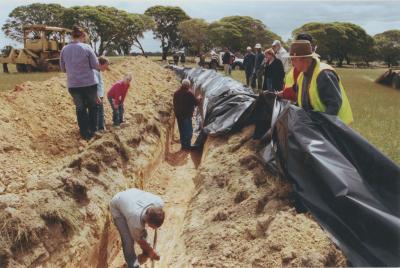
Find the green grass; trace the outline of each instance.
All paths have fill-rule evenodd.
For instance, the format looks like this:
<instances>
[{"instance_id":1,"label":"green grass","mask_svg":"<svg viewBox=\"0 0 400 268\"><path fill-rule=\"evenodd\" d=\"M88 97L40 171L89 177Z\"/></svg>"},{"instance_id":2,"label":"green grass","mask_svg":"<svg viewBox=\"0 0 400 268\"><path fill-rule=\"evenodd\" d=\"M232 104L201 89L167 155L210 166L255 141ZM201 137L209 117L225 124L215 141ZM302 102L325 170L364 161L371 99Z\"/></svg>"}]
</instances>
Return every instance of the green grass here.
<instances>
[{"instance_id":1,"label":"green grass","mask_svg":"<svg viewBox=\"0 0 400 268\"><path fill-rule=\"evenodd\" d=\"M353 112L354 120L352 127L356 130L370 142L380 149L386 155L399 164L400 161L400 90L396 90L390 87L385 86L372 82L383 73L387 69L338 69L338 72L341 77L350 101Z\"/></svg>"},{"instance_id":2,"label":"green grass","mask_svg":"<svg viewBox=\"0 0 400 268\"><path fill-rule=\"evenodd\" d=\"M395 162L400 163L400 90L396 90L390 87L385 86L372 82L383 73L387 69L352 69L344 68L337 70L342 80L352 108L354 119L352 127L371 143L375 146ZM245 83L244 71L232 71L232 77L240 82Z\"/></svg>"},{"instance_id":3,"label":"green grass","mask_svg":"<svg viewBox=\"0 0 400 268\"><path fill-rule=\"evenodd\" d=\"M400 164L400 111L399 107L400 99L400 91L372 82L386 70L384 69L358 69L342 68L344 69L336 69L341 77L352 107L354 118L353 128L379 149L386 155L396 162ZM14 66L10 64L9 68L11 73L7 74L0 72L0 91L13 89L15 85L27 81L43 81L57 74L58 73L17 73ZM235 70L231 73L233 78L244 83L245 79L244 72ZM125 59L123 57L110 57L111 63L117 63ZM150 57L151 60L161 63L161 57ZM186 66L192 66L193 64L187 62Z\"/></svg>"},{"instance_id":4,"label":"green grass","mask_svg":"<svg viewBox=\"0 0 400 268\"><path fill-rule=\"evenodd\" d=\"M10 73L8 74L3 73L2 67L0 64L0 91L14 90L15 85L20 84L26 81L43 81L55 76L59 72L50 72L46 73L42 72L22 73L18 73L16 70L15 65L9 63L8 67ZM121 57L118 56L114 57L109 57L111 64L115 64L120 62L126 59L126 57Z\"/></svg>"},{"instance_id":5,"label":"green grass","mask_svg":"<svg viewBox=\"0 0 400 268\"><path fill-rule=\"evenodd\" d=\"M10 73L8 74L3 73L2 65L1 67L0 65L0 91L13 90L15 86L15 85L20 84L26 81L43 81L53 77L58 74L57 72L41 73L18 73L15 68L15 65L13 65L9 64L8 66Z\"/></svg>"}]
</instances>

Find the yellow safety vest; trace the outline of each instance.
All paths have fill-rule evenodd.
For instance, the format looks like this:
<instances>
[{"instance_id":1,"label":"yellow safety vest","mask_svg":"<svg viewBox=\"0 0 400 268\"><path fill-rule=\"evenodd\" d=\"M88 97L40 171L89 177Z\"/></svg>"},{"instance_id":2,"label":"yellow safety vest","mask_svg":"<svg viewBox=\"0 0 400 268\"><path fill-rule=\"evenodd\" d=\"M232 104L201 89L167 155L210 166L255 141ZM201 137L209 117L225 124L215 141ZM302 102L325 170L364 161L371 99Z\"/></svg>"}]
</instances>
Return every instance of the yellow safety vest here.
<instances>
[{"instance_id":1,"label":"yellow safety vest","mask_svg":"<svg viewBox=\"0 0 400 268\"><path fill-rule=\"evenodd\" d=\"M324 70L331 70L336 73L333 67L327 64L321 62L317 57L313 59L317 61L313 73L309 89L309 93L310 103L314 111L325 112L326 108L322 101L320 99L317 86L317 78L320 72ZM351 108L346 94L343 86L339 77L339 83L341 94L342 99L342 103L339 111L338 116L346 125L348 125L353 122L353 117ZM301 72L297 80L298 90L298 106L302 108L302 98L303 84L304 74Z\"/></svg>"},{"instance_id":2,"label":"yellow safety vest","mask_svg":"<svg viewBox=\"0 0 400 268\"><path fill-rule=\"evenodd\" d=\"M294 75L294 67L292 67L289 72L285 75L285 88L291 87L295 84Z\"/></svg>"}]
</instances>

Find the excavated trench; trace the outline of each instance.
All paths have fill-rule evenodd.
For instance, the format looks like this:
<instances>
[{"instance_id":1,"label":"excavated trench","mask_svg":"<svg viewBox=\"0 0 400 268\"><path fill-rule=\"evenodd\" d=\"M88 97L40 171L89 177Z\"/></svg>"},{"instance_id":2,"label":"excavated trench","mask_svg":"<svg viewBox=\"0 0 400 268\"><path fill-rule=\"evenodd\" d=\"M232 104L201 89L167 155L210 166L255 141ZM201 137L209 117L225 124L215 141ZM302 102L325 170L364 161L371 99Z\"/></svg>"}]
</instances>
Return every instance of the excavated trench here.
<instances>
[{"instance_id":1,"label":"excavated trench","mask_svg":"<svg viewBox=\"0 0 400 268\"><path fill-rule=\"evenodd\" d=\"M310 215L297 213L291 199L291 188L288 183L269 174L257 157L258 144L251 139L253 128L249 127L226 136L209 137L202 153L180 151L179 136L175 127L171 101L172 93L179 84L173 73L143 58L138 58L113 67L113 71L105 75L106 86L129 69L135 74L135 84L126 101L128 125L119 130L112 130L80 148L80 152L73 152L46 173L33 178L29 176L17 192L7 188L0 195L0 206L2 210L0 217L0 267L104 267L117 268L125 267L119 237L110 217L108 203L115 193L131 187L137 187L158 194L166 201L166 220L158 233L157 250L162 257L155 267L273 267L306 266L346 266L346 260L325 233ZM70 123L59 127L67 129L75 127L72 119ZM1 145L5 148L9 144L5 140ZM142 267L152 267L148 262ZM154 233L149 231L150 241Z\"/></svg>"}]
</instances>

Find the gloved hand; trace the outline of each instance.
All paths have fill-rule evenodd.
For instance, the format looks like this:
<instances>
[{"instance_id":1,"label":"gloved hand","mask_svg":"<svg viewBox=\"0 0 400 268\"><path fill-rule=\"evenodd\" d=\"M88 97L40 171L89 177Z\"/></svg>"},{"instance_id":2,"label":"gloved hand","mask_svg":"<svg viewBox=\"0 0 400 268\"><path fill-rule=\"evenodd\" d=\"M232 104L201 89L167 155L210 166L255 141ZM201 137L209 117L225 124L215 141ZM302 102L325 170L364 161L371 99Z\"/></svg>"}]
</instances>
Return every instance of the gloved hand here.
<instances>
[{"instance_id":1,"label":"gloved hand","mask_svg":"<svg viewBox=\"0 0 400 268\"><path fill-rule=\"evenodd\" d=\"M140 264L142 264L146 262L148 260L149 256L145 253L143 252L142 254L138 255L138 260Z\"/></svg>"},{"instance_id":2,"label":"gloved hand","mask_svg":"<svg viewBox=\"0 0 400 268\"><path fill-rule=\"evenodd\" d=\"M160 260L160 256L157 254L155 250L151 250L153 251L149 252L149 254L148 254L151 259L154 260L158 260L156 261Z\"/></svg>"}]
</instances>

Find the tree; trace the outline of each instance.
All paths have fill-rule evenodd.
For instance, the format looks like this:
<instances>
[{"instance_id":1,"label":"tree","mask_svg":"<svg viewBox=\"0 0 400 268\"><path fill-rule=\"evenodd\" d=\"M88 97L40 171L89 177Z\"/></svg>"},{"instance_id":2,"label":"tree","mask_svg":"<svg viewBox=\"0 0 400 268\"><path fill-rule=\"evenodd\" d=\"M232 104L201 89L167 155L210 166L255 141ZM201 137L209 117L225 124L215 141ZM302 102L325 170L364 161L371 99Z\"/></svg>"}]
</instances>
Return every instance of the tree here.
<instances>
[{"instance_id":1,"label":"tree","mask_svg":"<svg viewBox=\"0 0 400 268\"><path fill-rule=\"evenodd\" d=\"M163 54L161 59L166 60L167 54L171 48L179 48L182 41L180 33L178 26L180 22L190 19L190 18L180 7L162 6L154 6L149 8L145 11L145 15L147 15L153 18L155 22L155 26L153 28L155 39L161 40L161 46Z\"/></svg>"},{"instance_id":2,"label":"tree","mask_svg":"<svg viewBox=\"0 0 400 268\"><path fill-rule=\"evenodd\" d=\"M87 32L89 36L90 43L97 55L101 55L110 43L115 31L118 26L113 18L109 17L111 12L117 12L117 9L101 6L96 7L90 6L77 6L67 9L64 13L63 20L65 26L70 28L74 25L78 25L84 28ZM105 10L108 10L109 13L106 13Z\"/></svg>"},{"instance_id":3,"label":"tree","mask_svg":"<svg viewBox=\"0 0 400 268\"><path fill-rule=\"evenodd\" d=\"M181 22L178 26L178 28L184 41L194 48L195 51L198 55L207 49L209 41L208 34L208 23L203 19L190 19Z\"/></svg>"},{"instance_id":4,"label":"tree","mask_svg":"<svg viewBox=\"0 0 400 268\"><path fill-rule=\"evenodd\" d=\"M318 48L317 53L320 54L321 58L328 60L329 64L334 60L338 60L338 65L341 66L345 59L349 65L352 57L362 59L367 62L367 61L371 60L373 51L374 43L371 37L360 26L350 23L339 22L327 23L312 22L304 25L292 32L293 37L297 36L297 34L305 32L311 34L316 41Z\"/></svg>"},{"instance_id":5,"label":"tree","mask_svg":"<svg viewBox=\"0 0 400 268\"><path fill-rule=\"evenodd\" d=\"M233 24L225 22L215 22L210 24L208 28L208 32L211 43L215 46L224 47L228 47L233 50L240 50L240 40L242 36L240 29Z\"/></svg>"},{"instance_id":6,"label":"tree","mask_svg":"<svg viewBox=\"0 0 400 268\"><path fill-rule=\"evenodd\" d=\"M228 23L233 25L237 28L240 33L241 37L238 41L239 45L235 50L244 51L247 46L252 46L256 43L260 43L264 46L269 47L275 39L282 39L278 35L268 30L268 28L260 20L256 19L249 16L229 16L221 19L220 22L224 23ZM253 42L253 44L248 42Z\"/></svg>"},{"instance_id":7,"label":"tree","mask_svg":"<svg viewBox=\"0 0 400 268\"><path fill-rule=\"evenodd\" d=\"M361 27L355 24L343 22L335 22L333 24L339 27L343 27L345 35L346 41L343 46L345 57L347 64L351 64L351 59L361 59L368 64L368 59L373 59L372 55L374 51L373 46L374 48L374 41L372 37L366 33L366 31Z\"/></svg>"},{"instance_id":8,"label":"tree","mask_svg":"<svg viewBox=\"0 0 400 268\"><path fill-rule=\"evenodd\" d=\"M378 57L384 61L388 66L389 67L393 65L397 65L397 64L400 59L400 30L391 30L378 34L377 33L374 37L376 44L378 53Z\"/></svg>"},{"instance_id":9,"label":"tree","mask_svg":"<svg viewBox=\"0 0 400 268\"><path fill-rule=\"evenodd\" d=\"M139 40L141 38L143 38L143 33L150 30L154 27L154 22L152 18L145 15L139 14L134 14L121 11L118 17L118 24L119 26L115 36L113 39L113 43L120 48L120 52L125 55L127 55L130 53L132 46L139 48L142 52L143 55L146 55L143 47Z\"/></svg>"},{"instance_id":10,"label":"tree","mask_svg":"<svg viewBox=\"0 0 400 268\"><path fill-rule=\"evenodd\" d=\"M23 41L23 34L22 27L23 25L38 24L42 24L52 26L56 26L60 27L63 26L63 21L62 19L65 8L58 4L44 4L36 3L31 5L21 6L14 9L9 15L5 23L2 28L6 36L14 40L21 42Z\"/></svg>"}]
</instances>

